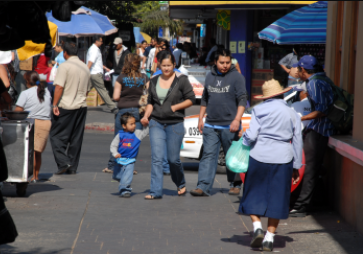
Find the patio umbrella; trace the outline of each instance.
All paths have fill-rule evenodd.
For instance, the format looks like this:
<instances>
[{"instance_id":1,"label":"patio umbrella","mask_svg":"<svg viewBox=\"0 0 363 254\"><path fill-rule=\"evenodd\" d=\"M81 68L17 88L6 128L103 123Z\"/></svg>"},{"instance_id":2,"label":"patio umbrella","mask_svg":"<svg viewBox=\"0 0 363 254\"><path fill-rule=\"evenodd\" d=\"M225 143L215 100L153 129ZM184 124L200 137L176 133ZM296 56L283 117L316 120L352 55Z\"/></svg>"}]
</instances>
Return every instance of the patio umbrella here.
<instances>
[{"instance_id":1,"label":"patio umbrella","mask_svg":"<svg viewBox=\"0 0 363 254\"><path fill-rule=\"evenodd\" d=\"M258 33L259 38L275 43L283 45L284 44L325 44L326 40L327 12L327 1L320 1L315 3L298 9L290 13L276 21Z\"/></svg>"},{"instance_id":2,"label":"patio umbrella","mask_svg":"<svg viewBox=\"0 0 363 254\"><path fill-rule=\"evenodd\" d=\"M54 23L58 26L58 32L60 36L71 36L80 37L98 35L109 35L117 32L119 30L112 25L108 17L101 14L86 7L82 6L76 11L72 13L71 17L71 21L67 22L62 22L56 19L52 16L52 12L47 12L46 16L48 20Z\"/></svg>"}]
</instances>

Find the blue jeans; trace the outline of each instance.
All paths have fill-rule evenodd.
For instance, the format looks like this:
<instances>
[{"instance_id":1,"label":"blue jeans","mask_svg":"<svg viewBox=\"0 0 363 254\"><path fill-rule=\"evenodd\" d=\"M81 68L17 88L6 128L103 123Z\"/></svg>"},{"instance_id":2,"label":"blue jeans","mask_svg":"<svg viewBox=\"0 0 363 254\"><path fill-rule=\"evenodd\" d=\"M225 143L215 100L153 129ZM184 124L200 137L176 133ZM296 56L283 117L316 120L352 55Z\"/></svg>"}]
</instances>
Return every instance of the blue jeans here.
<instances>
[{"instance_id":1,"label":"blue jeans","mask_svg":"<svg viewBox=\"0 0 363 254\"><path fill-rule=\"evenodd\" d=\"M120 108L115 118L115 125L114 132L114 136L116 136L121 129L122 131L122 127L120 119L123 114L127 112L131 113L135 118L136 122L136 129L143 129L143 127L140 121L139 109L137 108L122 108L121 110ZM116 162L115 163L115 158L113 157L111 153L110 152L110 157L108 163L108 169L109 169L114 171L113 176L113 178L118 178L116 177L120 169L118 168L120 168Z\"/></svg>"},{"instance_id":2,"label":"blue jeans","mask_svg":"<svg viewBox=\"0 0 363 254\"><path fill-rule=\"evenodd\" d=\"M205 194L209 195L213 185L215 178L217 168L219 153L221 145L222 145L225 155L232 144L232 141L238 140L238 132L232 134L229 129L217 129L206 127L204 127L203 132L203 154L199 164L198 177L198 181L197 188L201 189ZM242 181L235 181L236 174L226 168L227 177L227 181L229 182L231 187L241 188Z\"/></svg>"},{"instance_id":3,"label":"blue jeans","mask_svg":"<svg viewBox=\"0 0 363 254\"><path fill-rule=\"evenodd\" d=\"M133 178L133 174L135 162L127 165L119 165L120 169L116 177L120 180L118 188L120 194L122 195L126 193L127 192L131 193L132 190L131 185Z\"/></svg>"},{"instance_id":4,"label":"blue jeans","mask_svg":"<svg viewBox=\"0 0 363 254\"><path fill-rule=\"evenodd\" d=\"M150 192L149 194L155 197L162 197L163 183L163 161L166 153L169 165L172 180L179 189L185 187L185 181L183 168L180 159L180 151L182 142L185 132L183 122L174 124L161 124L152 119L149 124L149 130L152 157L151 174L151 181Z\"/></svg>"},{"instance_id":5,"label":"blue jeans","mask_svg":"<svg viewBox=\"0 0 363 254\"><path fill-rule=\"evenodd\" d=\"M114 88L115 84L115 83L117 79L119 76L120 75L112 75L112 85Z\"/></svg>"}]
</instances>

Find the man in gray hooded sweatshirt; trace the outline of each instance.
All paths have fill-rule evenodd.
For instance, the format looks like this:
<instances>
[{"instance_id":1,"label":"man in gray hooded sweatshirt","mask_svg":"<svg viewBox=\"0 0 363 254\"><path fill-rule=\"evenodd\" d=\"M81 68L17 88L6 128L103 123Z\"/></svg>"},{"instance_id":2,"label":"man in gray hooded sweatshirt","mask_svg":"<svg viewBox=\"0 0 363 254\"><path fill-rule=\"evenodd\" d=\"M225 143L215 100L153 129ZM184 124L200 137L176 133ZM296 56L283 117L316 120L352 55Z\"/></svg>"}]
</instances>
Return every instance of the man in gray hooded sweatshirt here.
<instances>
[{"instance_id":1,"label":"man in gray hooded sweatshirt","mask_svg":"<svg viewBox=\"0 0 363 254\"><path fill-rule=\"evenodd\" d=\"M218 49L215 54L215 64L212 68L212 72L207 75L205 82L205 87L201 101L198 129L203 136L203 154L199 165L197 189L190 192L193 196L209 196L212 188L215 177L220 147L222 145L225 154L226 154L233 140L238 140L238 133L241 128L241 118L244 112L247 102L247 94L245 84L245 78L236 70L235 66L231 64L231 52L227 49ZM227 179L230 184L229 195L238 195L240 192L242 181L235 181L236 174L227 169ZM204 114L208 113L204 124L203 120Z\"/></svg>"}]
</instances>

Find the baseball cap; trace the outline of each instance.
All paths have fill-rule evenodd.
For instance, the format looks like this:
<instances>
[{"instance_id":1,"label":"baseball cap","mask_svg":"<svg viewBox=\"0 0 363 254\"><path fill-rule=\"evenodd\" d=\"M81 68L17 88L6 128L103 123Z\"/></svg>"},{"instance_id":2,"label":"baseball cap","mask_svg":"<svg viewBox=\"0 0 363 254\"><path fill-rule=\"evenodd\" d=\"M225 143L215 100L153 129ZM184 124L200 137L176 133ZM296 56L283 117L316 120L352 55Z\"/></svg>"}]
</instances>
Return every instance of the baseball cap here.
<instances>
[{"instance_id":1,"label":"baseball cap","mask_svg":"<svg viewBox=\"0 0 363 254\"><path fill-rule=\"evenodd\" d=\"M306 82L304 82L298 85L293 88L294 91L307 91L306 84Z\"/></svg>"},{"instance_id":2,"label":"baseball cap","mask_svg":"<svg viewBox=\"0 0 363 254\"><path fill-rule=\"evenodd\" d=\"M123 40L122 42L122 38L118 37L116 37L113 42L113 44L118 45L118 44L122 44Z\"/></svg>"},{"instance_id":3,"label":"baseball cap","mask_svg":"<svg viewBox=\"0 0 363 254\"><path fill-rule=\"evenodd\" d=\"M294 68L298 67L298 63L294 63L293 65L292 63L292 68Z\"/></svg>"},{"instance_id":4,"label":"baseball cap","mask_svg":"<svg viewBox=\"0 0 363 254\"><path fill-rule=\"evenodd\" d=\"M305 55L299 60L298 65L300 67L304 67L302 68L310 70L315 69L316 65L318 65L318 61L317 60L314 56L310 55Z\"/></svg>"}]
</instances>

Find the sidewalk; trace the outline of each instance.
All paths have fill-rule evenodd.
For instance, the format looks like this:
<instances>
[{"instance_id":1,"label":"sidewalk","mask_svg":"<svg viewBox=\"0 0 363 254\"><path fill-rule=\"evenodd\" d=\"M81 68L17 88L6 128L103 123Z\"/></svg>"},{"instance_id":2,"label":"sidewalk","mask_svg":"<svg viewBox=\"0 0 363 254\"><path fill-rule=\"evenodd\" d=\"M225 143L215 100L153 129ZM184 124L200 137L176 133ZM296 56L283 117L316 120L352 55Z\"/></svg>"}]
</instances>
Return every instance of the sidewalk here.
<instances>
[{"instance_id":1,"label":"sidewalk","mask_svg":"<svg viewBox=\"0 0 363 254\"><path fill-rule=\"evenodd\" d=\"M262 253L258 250L252 250L249 246L252 224L249 217L237 214L240 197L229 196L225 176L217 175L212 196L196 198L188 194L184 197L178 197L175 187L168 176L164 178L164 196L162 200L147 201L143 199L149 187L150 173L140 173L134 177L133 188L133 195L129 200L117 197L117 182L111 181L111 174L86 172L71 176L63 176L41 175L49 178L48 182L32 184L28 187L28 198L16 198L14 186L5 185L4 194L9 197L6 204L16 223L19 235L15 243L0 247L2 253L32 253L36 254L63 253L79 254L108 253L246 253ZM316 253L327 253L332 254L345 253L354 254L363 253L363 237L355 232L333 212L321 212L302 218L290 218L281 222L275 240L275 252L307 254ZM187 189L192 189L196 184L198 176L194 173L186 173Z\"/></svg>"}]
</instances>

